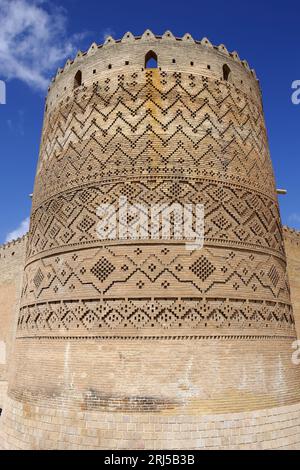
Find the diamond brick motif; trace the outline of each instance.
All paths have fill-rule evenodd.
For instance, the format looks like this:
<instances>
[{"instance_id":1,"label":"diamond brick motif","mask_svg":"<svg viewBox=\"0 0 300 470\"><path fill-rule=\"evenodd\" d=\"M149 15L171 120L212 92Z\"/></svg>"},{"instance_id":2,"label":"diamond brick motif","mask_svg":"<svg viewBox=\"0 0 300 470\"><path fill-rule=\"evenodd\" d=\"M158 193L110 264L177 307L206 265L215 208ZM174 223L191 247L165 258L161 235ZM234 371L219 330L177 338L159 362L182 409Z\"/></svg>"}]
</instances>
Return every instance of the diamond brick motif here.
<instances>
[{"instance_id":1,"label":"diamond brick motif","mask_svg":"<svg viewBox=\"0 0 300 470\"><path fill-rule=\"evenodd\" d=\"M204 282L215 270L215 268L212 264L205 256L201 256L199 259L194 262L190 268L191 271L200 279Z\"/></svg>"},{"instance_id":2,"label":"diamond brick motif","mask_svg":"<svg viewBox=\"0 0 300 470\"><path fill-rule=\"evenodd\" d=\"M110 275L115 269L115 268L105 257L101 257L93 267L91 270L92 273L99 281L104 282Z\"/></svg>"},{"instance_id":3,"label":"diamond brick motif","mask_svg":"<svg viewBox=\"0 0 300 470\"><path fill-rule=\"evenodd\" d=\"M78 225L79 230L83 232L87 232L95 223L95 222L91 217L87 216L85 216L80 222Z\"/></svg>"}]
</instances>

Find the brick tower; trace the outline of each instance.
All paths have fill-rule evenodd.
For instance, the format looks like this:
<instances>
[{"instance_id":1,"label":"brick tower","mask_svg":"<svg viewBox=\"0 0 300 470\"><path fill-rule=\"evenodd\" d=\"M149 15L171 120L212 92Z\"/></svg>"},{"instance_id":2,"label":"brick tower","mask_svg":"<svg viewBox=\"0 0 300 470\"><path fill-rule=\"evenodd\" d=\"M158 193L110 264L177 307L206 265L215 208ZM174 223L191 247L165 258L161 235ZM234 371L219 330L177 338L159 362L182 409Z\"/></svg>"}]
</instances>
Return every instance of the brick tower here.
<instances>
[{"instance_id":1,"label":"brick tower","mask_svg":"<svg viewBox=\"0 0 300 470\"><path fill-rule=\"evenodd\" d=\"M36 178L17 335L7 402L1 422L1 443L7 448L246 448L290 448L300 446L300 370L291 361L292 343L296 337L291 307L281 224L263 114L260 88L254 72L235 52L231 53L222 45L215 47L206 39L195 41L189 34L177 39L169 31L160 37L147 30L140 38L127 33L119 42L110 37L100 46L93 44L85 54L80 52L53 78L47 97L40 155ZM97 209L102 203L114 205L122 195L131 204L203 204L205 209L205 244L201 250L188 251L184 243L171 236L162 240L101 240L97 235ZM149 61L158 62L148 69Z\"/></svg>"}]
</instances>

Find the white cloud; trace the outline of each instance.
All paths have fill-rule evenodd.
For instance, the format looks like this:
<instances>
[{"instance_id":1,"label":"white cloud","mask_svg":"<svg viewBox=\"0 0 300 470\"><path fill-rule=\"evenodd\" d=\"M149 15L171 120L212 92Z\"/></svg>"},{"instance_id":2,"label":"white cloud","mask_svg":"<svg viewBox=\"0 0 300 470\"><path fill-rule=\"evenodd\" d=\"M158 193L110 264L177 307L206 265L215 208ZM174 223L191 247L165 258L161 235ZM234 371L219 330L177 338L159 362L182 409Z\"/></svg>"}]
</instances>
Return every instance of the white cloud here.
<instances>
[{"instance_id":1,"label":"white cloud","mask_svg":"<svg viewBox=\"0 0 300 470\"><path fill-rule=\"evenodd\" d=\"M300 214L296 213L292 213L290 216L289 214L288 221L292 223L294 222L295 223L300 223Z\"/></svg>"},{"instance_id":2,"label":"white cloud","mask_svg":"<svg viewBox=\"0 0 300 470\"><path fill-rule=\"evenodd\" d=\"M9 242L23 236L24 235L28 232L29 228L30 218L28 217L21 222L18 228L7 234L6 238L5 243Z\"/></svg>"},{"instance_id":3,"label":"white cloud","mask_svg":"<svg viewBox=\"0 0 300 470\"><path fill-rule=\"evenodd\" d=\"M66 36L66 29L67 17L64 8L55 6L46 0L0 0L0 72L3 79L17 78L38 89L45 89L49 82L49 77L57 66L62 64L66 57L72 56L75 52L74 42L83 35L74 35L69 40Z\"/></svg>"}]
</instances>

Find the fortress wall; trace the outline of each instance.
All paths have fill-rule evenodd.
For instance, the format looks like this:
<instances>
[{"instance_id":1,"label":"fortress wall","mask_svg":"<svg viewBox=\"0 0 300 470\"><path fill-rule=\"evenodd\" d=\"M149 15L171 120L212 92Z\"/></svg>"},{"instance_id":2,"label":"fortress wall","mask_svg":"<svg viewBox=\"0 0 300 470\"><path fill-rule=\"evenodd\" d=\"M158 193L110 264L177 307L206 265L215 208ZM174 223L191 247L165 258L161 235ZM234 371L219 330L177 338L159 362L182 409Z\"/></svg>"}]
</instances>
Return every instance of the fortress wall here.
<instances>
[{"instance_id":1,"label":"fortress wall","mask_svg":"<svg viewBox=\"0 0 300 470\"><path fill-rule=\"evenodd\" d=\"M284 227L284 236L286 253L287 259L287 263L288 273L291 291L291 297L296 325L297 335L300 339L300 233L295 230L291 229L287 227Z\"/></svg>"},{"instance_id":2,"label":"fortress wall","mask_svg":"<svg viewBox=\"0 0 300 470\"><path fill-rule=\"evenodd\" d=\"M15 241L0 247L0 407L2 409L4 397L6 393L9 368L9 361L12 349L12 342L15 334L15 330L19 306L19 301L24 264L27 236Z\"/></svg>"}]
</instances>

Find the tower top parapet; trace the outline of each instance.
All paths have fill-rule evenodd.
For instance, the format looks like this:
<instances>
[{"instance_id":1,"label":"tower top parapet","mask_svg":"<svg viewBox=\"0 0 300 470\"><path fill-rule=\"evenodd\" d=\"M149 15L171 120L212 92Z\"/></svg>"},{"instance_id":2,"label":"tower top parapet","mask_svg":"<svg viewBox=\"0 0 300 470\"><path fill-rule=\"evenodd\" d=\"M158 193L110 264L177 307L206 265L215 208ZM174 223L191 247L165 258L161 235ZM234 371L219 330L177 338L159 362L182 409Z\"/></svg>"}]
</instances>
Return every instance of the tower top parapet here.
<instances>
[{"instance_id":1,"label":"tower top parapet","mask_svg":"<svg viewBox=\"0 0 300 470\"><path fill-rule=\"evenodd\" d=\"M214 45L210 42L208 38L204 37L200 40L194 39L191 34L187 33L182 37L177 37L173 35L171 31L167 31L162 35L155 35L152 31L148 29L141 35L135 36L130 32L125 33L121 39L115 39L111 36L108 36L103 43L99 44L93 42L87 51L83 52L79 50L74 58L75 59L68 59L63 68L58 68L56 75L52 79L53 83L64 71L68 70L70 66L75 64L83 58L91 55L103 48L119 44L135 44L139 41L141 43L148 43L153 40L164 43L168 41L169 45L172 42L192 44L212 49L225 56L231 58L242 65L242 66L256 78L256 74L254 69L251 69L247 61L241 59L236 51L229 52L227 48L224 44Z\"/></svg>"},{"instance_id":2,"label":"tower top parapet","mask_svg":"<svg viewBox=\"0 0 300 470\"><path fill-rule=\"evenodd\" d=\"M145 55L148 50L154 51L158 58L158 68L165 71L189 71L193 73L203 73L214 79L223 79L222 67L227 64L231 72L231 82L248 92L252 85L252 89L259 90L258 80L255 71L251 68L246 60L241 60L236 51L230 52L224 44L214 45L205 37L200 40L194 39L191 34L187 33L182 37L175 37L170 30L161 35L155 35L151 30L146 30L141 36L135 36L130 32L125 33L121 39L116 40L112 36L108 36L103 44L92 43L85 53L79 50L73 60L68 59L63 67L58 69L49 86L48 104L50 94L52 102L56 99L62 100L66 93L71 91L67 81L62 79L70 72L73 76L78 70L85 73L79 83L85 85L92 80L97 79L98 73L104 72L119 71L120 69L136 67L140 69L145 67ZM51 93L54 87L56 93Z\"/></svg>"}]
</instances>

